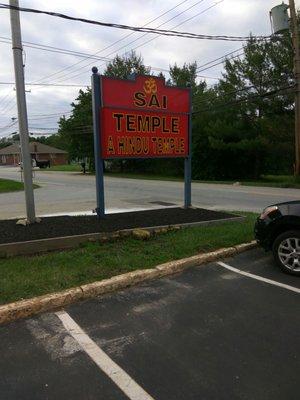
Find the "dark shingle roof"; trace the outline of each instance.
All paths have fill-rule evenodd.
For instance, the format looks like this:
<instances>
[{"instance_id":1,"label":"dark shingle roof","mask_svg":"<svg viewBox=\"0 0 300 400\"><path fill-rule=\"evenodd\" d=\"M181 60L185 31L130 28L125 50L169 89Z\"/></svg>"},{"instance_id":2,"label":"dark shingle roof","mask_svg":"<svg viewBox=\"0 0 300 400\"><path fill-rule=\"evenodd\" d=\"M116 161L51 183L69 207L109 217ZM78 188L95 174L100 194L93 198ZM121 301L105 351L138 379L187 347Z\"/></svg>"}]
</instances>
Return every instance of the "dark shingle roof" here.
<instances>
[{"instance_id":1,"label":"dark shingle roof","mask_svg":"<svg viewBox=\"0 0 300 400\"><path fill-rule=\"evenodd\" d=\"M51 146L37 142L30 142L29 146L30 148L30 152L32 153L43 154L47 153L58 154L67 154L67 152L63 150L55 148ZM13 144L4 148L0 149L0 155L2 155L19 154L20 152L19 144Z\"/></svg>"}]
</instances>

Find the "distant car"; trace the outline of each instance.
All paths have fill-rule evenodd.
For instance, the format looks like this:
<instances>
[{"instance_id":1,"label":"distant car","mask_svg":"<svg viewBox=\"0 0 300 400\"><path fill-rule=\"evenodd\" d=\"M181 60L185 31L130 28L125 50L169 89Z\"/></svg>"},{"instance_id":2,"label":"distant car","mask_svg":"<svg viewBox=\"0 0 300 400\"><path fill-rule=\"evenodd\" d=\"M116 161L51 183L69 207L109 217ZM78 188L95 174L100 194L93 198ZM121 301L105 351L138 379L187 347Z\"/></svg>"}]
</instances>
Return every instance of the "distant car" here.
<instances>
[{"instance_id":1,"label":"distant car","mask_svg":"<svg viewBox=\"0 0 300 400\"><path fill-rule=\"evenodd\" d=\"M295 275L300 276L300 201L292 201L271 205L265 208L256 221L254 231L257 242L266 250L272 250L275 260L278 265L284 272Z\"/></svg>"},{"instance_id":2,"label":"distant car","mask_svg":"<svg viewBox=\"0 0 300 400\"><path fill-rule=\"evenodd\" d=\"M49 169L51 165L50 164L50 160L36 160L36 166L40 168L41 169L46 168L48 167Z\"/></svg>"}]
</instances>

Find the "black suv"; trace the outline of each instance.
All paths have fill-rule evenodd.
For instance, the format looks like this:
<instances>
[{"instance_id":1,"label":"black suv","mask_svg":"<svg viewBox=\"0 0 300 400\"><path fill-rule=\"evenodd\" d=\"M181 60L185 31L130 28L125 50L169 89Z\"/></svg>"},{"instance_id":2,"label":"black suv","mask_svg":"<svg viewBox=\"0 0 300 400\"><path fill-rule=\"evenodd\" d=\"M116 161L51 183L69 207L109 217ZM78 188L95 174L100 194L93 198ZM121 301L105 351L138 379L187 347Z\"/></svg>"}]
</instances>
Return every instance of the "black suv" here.
<instances>
[{"instance_id":1,"label":"black suv","mask_svg":"<svg viewBox=\"0 0 300 400\"><path fill-rule=\"evenodd\" d=\"M287 273L300 276L300 201L292 201L271 205L264 209L262 213L258 218L255 225L255 237L258 243L266 250L272 250L275 259L280 268Z\"/></svg>"}]
</instances>

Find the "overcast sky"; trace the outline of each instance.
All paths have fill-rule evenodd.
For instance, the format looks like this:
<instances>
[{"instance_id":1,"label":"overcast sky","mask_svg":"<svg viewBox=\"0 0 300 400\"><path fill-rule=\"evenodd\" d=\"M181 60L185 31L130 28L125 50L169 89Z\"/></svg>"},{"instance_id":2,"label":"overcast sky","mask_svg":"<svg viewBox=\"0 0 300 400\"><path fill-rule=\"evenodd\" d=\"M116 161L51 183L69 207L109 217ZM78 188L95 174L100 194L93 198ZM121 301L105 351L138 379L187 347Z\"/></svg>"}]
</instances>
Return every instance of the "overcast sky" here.
<instances>
[{"instance_id":1,"label":"overcast sky","mask_svg":"<svg viewBox=\"0 0 300 400\"><path fill-rule=\"evenodd\" d=\"M148 27L180 30L201 34L246 36L251 32L255 35L267 35L271 33L269 17L270 8L282 2L278 0L155 0L54 0L50 1L32 0L20 0L20 6L48 10L85 18L137 26L142 26L155 19ZM91 54L98 53L98 57L113 58L116 54L123 55L133 49L143 57L145 64L157 68L168 69L170 65L197 62L199 66L205 63L241 47L241 42L226 42L177 38L158 37L152 34L134 33L127 31L85 24L44 15L21 13L22 41L31 42ZM89 85L92 65L97 65L101 73L105 67L105 62L24 47L26 55L25 61L26 65L25 72L26 82L51 83L82 85ZM45 128L57 128L58 115L43 117L49 114L62 114L70 111L70 104L77 96L79 87L50 87L28 86L27 101L30 132L54 132ZM12 122L12 118L17 116L14 86L0 84L0 138L18 129L16 125L3 129ZM0 82L14 82L14 77L11 44L0 43ZM0 9L0 41L11 37L9 11ZM208 84L215 83L223 70L220 65L201 72L205 76L213 78L205 78ZM300 6L300 0L296 0L296 6Z\"/></svg>"}]
</instances>

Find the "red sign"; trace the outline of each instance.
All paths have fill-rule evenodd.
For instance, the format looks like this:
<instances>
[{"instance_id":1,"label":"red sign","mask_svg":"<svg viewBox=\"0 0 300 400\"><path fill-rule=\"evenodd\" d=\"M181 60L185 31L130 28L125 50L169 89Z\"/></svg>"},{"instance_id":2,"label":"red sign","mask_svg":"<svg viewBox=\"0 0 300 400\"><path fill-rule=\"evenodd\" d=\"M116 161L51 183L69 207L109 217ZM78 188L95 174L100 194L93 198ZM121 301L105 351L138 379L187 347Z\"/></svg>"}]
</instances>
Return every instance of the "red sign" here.
<instances>
[{"instance_id":1,"label":"red sign","mask_svg":"<svg viewBox=\"0 0 300 400\"><path fill-rule=\"evenodd\" d=\"M118 158L186 157L189 153L189 113L190 109L189 90L166 86L164 79L151 76L137 76L135 80L124 80L105 77L101 77L102 106L100 115L101 133L101 153L103 159Z\"/></svg>"}]
</instances>

